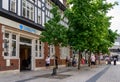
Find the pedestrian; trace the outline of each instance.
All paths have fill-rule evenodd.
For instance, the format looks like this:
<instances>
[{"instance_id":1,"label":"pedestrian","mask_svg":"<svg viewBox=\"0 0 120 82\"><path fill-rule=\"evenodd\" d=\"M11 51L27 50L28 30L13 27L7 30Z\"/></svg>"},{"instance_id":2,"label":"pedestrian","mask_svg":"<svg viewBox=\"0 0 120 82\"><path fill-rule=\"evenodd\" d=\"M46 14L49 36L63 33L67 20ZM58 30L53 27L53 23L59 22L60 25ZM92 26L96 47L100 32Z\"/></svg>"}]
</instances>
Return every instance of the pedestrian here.
<instances>
[{"instance_id":1,"label":"pedestrian","mask_svg":"<svg viewBox=\"0 0 120 82\"><path fill-rule=\"evenodd\" d=\"M85 64L85 59L83 58L81 58L81 64Z\"/></svg>"},{"instance_id":2,"label":"pedestrian","mask_svg":"<svg viewBox=\"0 0 120 82\"><path fill-rule=\"evenodd\" d=\"M69 62L69 66L72 66L72 62L73 58L71 57L70 56Z\"/></svg>"},{"instance_id":3,"label":"pedestrian","mask_svg":"<svg viewBox=\"0 0 120 82\"><path fill-rule=\"evenodd\" d=\"M46 64L46 68L48 69L50 65L50 57L48 55L45 60Z\"/></svg>"},{"instance_id":4,"label":"pedestrian","mask_svg":"<svg viewBox=\"0 0 120 82\"><path fill-rule=\"evenodd\" d=\"M72 60L72 66L75 67L76 67L76 60L75 55Z\"/></svg>"},{"instance_id":5,"label":"pedestrian","mask_svg":"<svg viewBox=\"0 0 120 82\"><path fill-rule=\"evenodd\" d=\"M96 59L94 55L92 55L91 58L91 67L95 67L95 61Z\"/></svg>"},{"instance_id":6,"label":"pedestrian","mask_svg":"<svg viewBox=\"0 0 120 82\"><path fill-rule=\"evenodd\" d=\"M116 64L117 58L115 56L113 59L114 63L115 66Z\"/></svg>"},{"instance_id":7,"label":"pedestrian","mask_svg":"<svg viewBox=\"0 0 120 82\"><path fill-rule=\"evenodd\" d=\"M66 67L70 66L69 65L69 58L70 57L66 56Z\"/></svg>"}]
</instances>

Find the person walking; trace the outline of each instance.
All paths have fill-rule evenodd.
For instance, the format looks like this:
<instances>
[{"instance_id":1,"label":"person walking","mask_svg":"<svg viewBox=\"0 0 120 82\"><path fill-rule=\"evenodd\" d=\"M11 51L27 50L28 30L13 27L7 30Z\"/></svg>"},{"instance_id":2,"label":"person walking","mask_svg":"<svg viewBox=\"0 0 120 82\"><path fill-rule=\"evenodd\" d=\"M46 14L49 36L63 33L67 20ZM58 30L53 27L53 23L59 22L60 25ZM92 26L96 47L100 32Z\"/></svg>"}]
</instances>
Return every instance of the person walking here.
<instances>
[{"instance_id":1,"label":"person walking","mask_svg":"<svg viewBox=\"0 0 120 82\"><path fill-rule=\"evenodd\" d=\"M66 56L66 61L65 59L66 63L66 67L69 67L69 58L70 57Z\"/></svg>"},{"instance_id":2,"label":"person walking","mask_svg":"<svg viewBox=\"0 0 120 82\"><path fill-rule=\"evenodd\" d=\"M91 58L91 67L95 67L95 61L96 59L94 55L92 55Z\"/></svg>"},{"instance_id":3,"label":"person walking","mask_svg":"<svg viewBox=\"0 0 120 82\"><path fill-rule=\"evenodd\" d=\"M50 57L48 55L45 60L46 64L46 68L48 69L50 65Z\"/></svg>"},{"instance_id":4,"label":"person walking","mask_svg":"<svg viewBox=\"0 0 120 82\"><path fill-rule=\"evenodd\" d=\"M113 59L114 63L115 66L116 64L117 58L115 56Z\"/></svg>"}]
</instances>

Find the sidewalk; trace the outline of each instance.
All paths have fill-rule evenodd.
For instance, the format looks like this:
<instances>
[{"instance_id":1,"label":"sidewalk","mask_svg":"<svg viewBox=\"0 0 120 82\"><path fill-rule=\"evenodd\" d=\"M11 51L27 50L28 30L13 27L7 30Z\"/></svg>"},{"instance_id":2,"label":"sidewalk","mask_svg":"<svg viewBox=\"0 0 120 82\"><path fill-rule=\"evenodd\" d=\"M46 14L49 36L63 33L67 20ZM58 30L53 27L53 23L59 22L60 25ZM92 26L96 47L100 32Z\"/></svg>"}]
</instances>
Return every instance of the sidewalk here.
<instances>
[{"instance_id":1,"label":"sidewalk","mask_svg":"<svg viewBox=\"0 0 120 82\"><path fill-rule=\"evenodd\" d=\"M85 65L84 66L83 65L79 71L77 68L78 67L63 67L58 69L57 71L57 75L55 76L51 76L52 72L52 69L42 70L37 71L23 72L18 73L14 74L10 74L0 75L0 82L85 82L90 78L101 71L102 70L106 68L108 66L106 65L102 65L98 66L95 68L91 68Z\"/></svg>"}]
</instances>

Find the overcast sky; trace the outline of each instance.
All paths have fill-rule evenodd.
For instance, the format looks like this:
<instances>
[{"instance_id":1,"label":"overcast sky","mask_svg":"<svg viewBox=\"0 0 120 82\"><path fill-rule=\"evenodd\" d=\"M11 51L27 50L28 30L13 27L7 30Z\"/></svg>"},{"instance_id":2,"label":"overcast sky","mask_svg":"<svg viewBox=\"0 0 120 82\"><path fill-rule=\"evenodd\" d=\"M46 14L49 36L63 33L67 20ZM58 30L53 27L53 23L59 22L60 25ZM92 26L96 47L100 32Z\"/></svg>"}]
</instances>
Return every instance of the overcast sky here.
<instances>
[{"instance_id":1,"label":"overcast sky","mask_svg":"<svg viewBox=\"0 0 120 82\"><path fill-rule=\"evenodd\" d=\"M114 30L112 31L118 30L118 33L120 33L120 5L120 0L106 0L109 2L113 2L117 1L119 4L119 5L115 6L114 7L113 9L109 11L108 15L115 17L113 19L112 17L111 23L112 21L110 28L110 29Z\"/></svg>"}]
</instances>

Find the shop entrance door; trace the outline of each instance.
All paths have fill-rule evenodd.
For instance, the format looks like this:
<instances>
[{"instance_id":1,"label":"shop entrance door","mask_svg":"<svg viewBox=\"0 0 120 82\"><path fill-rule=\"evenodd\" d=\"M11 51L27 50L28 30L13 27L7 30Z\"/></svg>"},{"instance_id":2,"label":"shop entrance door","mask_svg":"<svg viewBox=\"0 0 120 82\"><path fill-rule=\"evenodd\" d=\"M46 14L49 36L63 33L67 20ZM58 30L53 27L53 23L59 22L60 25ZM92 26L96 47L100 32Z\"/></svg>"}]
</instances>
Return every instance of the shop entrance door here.
<instances>
[{"instance_id":1,"label":"shop entrance door","mask_svg":"<svg viewBox=\"0 0 120 82\"><path fill-rule=\"evenodd\" d=\"M20 48L20 71L29 70L31 70L31 46L26 45L22 45L21 43Z\"/></svg>"}]
</instances>

